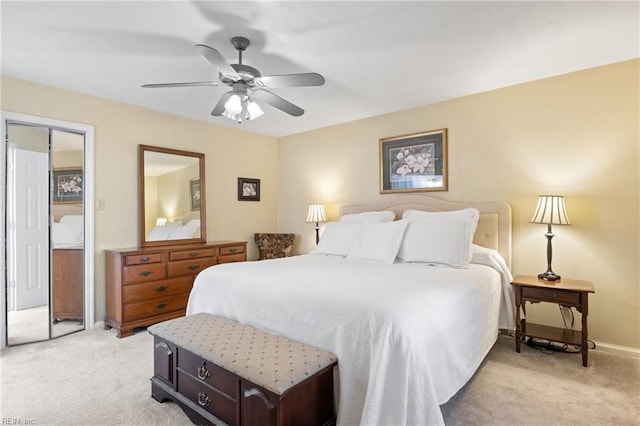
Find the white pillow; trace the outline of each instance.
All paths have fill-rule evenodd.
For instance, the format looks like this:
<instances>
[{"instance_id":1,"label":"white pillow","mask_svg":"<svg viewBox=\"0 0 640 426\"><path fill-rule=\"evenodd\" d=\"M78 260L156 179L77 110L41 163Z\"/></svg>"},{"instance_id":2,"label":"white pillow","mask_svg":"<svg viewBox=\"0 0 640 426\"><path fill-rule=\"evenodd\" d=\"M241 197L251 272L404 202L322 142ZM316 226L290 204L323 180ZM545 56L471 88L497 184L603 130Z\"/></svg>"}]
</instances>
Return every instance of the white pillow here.
<instances>
[{"instance_id":1,"label":"white pillow","mask_svg":"<svg viewBox=\"0 0 640 426\"><path fill-rule=\"evenodd\" d=\"M343 215L340 220L341 222L354 223L381 222L389 222L395 220L395 213L391 211L382 211L378 212L367 212L352 214Z\"/></svg>"},{"instance_id":2,"label":"white pillow","mask_svg":"<svg viewBox=\"0 0 640 426\"><path fill-rule=\"evenodd\" d=\"M359 260L389 264L393 264L403 239L404 233L407 226L408 222L404 220L389 222L367 222L362 224L362 230L357 240L347 255L347 259Z\"/></svg>"},{"instance_id":3,"label":"white pillow","mask_svg":"<svg viewBox=\"0 0 640 426\"><path fill-rule=\"evenodd\" d=\"M84 224L84 219L82 215L66 215L62 217L61 217L59 221L59 223L79 223Z\"/></svg>"},{"instance_id":4,"label":"white pillow","mask_svg":"<svg viewBox=\"0 0 640 426\"><path fill-rule=\"evenodd\" d=\"M172 232L181 224L181 221L176 221L174 222L169 222L164 225L160 226L156 226L152 229L147 238L147 241L156 241L167 240Z\"/></svg>"},{"instance_id":5,"label":"white pillow","mask_svg":"<svg viewBox=\"0 0 640 426\"><path fill-rule=\"evenodd\" d=\"M476 209L471 208L452 212L428 212L406 211L404 215L408 212L415 212L419 214L409 213L409 223L402 244L398 253L398 260L402 262L418 262L434 264L442 264L458 268L468 268L471 254L470 250L479 217L479 213Z\"/></svg>"},{"instance_id":6,"label":"white pillow","mask_svg":"<svg viewBox=\"0 0 640 426\"><path fill-rule=\"evenodd\" d=\"M362 225L358 223L329 222L326 226L317 246L310 254L346 256L356 240L361 230Z\"/></svg>"},{"instance_id":7,"label":"white pillow","mask_svg":"<svg viewBox=\"0 0 640 426\"><path fill-rule=\"evenodd\" d=\"M187 225L179 226L171 232L168 238L170 240L191 238L195 238L199 236L196 233L199 228L199 220L197 224L196 221L190 221Z\"/></svg>"},{"instance_id":8,"label":"white pillow","mask_svg":"<svg viewBox=\"0 0 640 426\"><path fill-rule=\"evenodd\" d=\"M81 244L83 241L83 223L70 223L53 223L52 232L52 240L54 244Z\"/></svg>"}]
</instances>

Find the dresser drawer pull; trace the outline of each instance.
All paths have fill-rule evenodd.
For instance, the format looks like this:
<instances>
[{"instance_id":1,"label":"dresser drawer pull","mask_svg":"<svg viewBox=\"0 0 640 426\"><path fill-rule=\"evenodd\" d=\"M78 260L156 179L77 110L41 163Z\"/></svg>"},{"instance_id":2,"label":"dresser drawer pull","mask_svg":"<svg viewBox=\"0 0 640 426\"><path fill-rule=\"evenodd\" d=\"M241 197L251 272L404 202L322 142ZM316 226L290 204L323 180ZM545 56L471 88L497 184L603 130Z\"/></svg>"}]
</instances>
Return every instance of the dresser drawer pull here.
<instances>
[{"instance_id":1,"label":"dresser drawer pull","mask_svg":"<svg viewBox=\"0 0 640 426\"><path fill-rule=\"evenodd\" d=\"M192 252L188 254L190 255L189 256L193 258L198 256L198 253L196 252Z\"/></svg>"},{"instance_id":2,"label":"dresser drawer pull","mask_svg":"<svg viewBox=\"0 0 640 426\"><path fill-rule=\"evenodd\" d=\"M162 285L159 286L155 288L156 291L161 292L167 289L169 287Z\"/></svg>"},{"instance_id":3,"label":"dresser drawer pull","mask_svg":"<svg viewBox=\"0 0 640 426\"><path fill-rule=\"evenodd\" d=\"M272 402L268 400L266 396L258 389L256 388L251 388L253 389L245 390L244 392L244 396L248 398L248 397L255 396L259 397L265 403L266 407L270 410L274 408L276 406Z\"/></svg>"},{"instance_id":4,"label":"dresser drawer pull","mask_svg":"<svg viewBox=\"0 0 640 426\"><path fill-rule=\"evenodd\" d=\"M206 380L207 378L211 376L211 374L207 369L205 364L203 363L202 365L198 367L197 372L197 377L202 380Z\"/></svg>"},{"instance_id":5,"label":"dresser drawer pull","mask_svg":"<svg viewBox=\"0 0 640 426\"><path fill-rule=\"evenodd\" d=\"M557 293L556 293L552 291L545 291L543 290L542 294L543 298L547 299L556 300L558 296Z\"/></svg>"},{"instance_id":6,"label":"dresser drawer pull","mask_svg":"<svg viewBox=\"0 0 640 426\"><path fill-rule=\"evenodd\" d=\"M197 401L199 405L204 406L205 406L211 402L211 398L204 392L200 391L199 393L198 391L198 397Z\"/></svg>"},{"instance_id":7,"label":"dresser drawer pull","mask_svg":"<svg viewBox=\"0 0 640 426\"><path fill-rule=\"evenodd\" d=\"M234 253L239 250L236 248L231 248L230 247L229 252Z\"/></svg>"},{"instance_id":8,"label":"dresser drawer pull","mask_svg":"<svg viewBox=\"0 0 640 426\"><path fill-rule=\"evenodd\" d=\"M161 309L165 308L167 305L166 303L162 302L157 304L156 303L156 308Z\"/></svg>"},{"instance_id":9,"label":"dresser drawer pull","mask_svg":"<svg viewBox=\"0 0 640 426\"><path fill-rule=\"evenodd\" d=\"M147 277L148 276L154 272L150 271L145 270L145 271L140 272L140 275Z\"/></svg>"},{"instance_id":10,"label":"dresser drawer pull","mask_svg":"<svg viewBox=\"0 0 640 426\"><path fill-rule=\"evenodd\" d=\"M199 267L200 269L200 265L189 265L188 268L193 271L194 270L198 269Z\"/></svg>"},{"instance_id":11,"label":"dresser drawer pull","mask_svg":"<svg viewBox=\"0 0 640 426\"><path fill-rule=\"evenodd\" d=\"M139 260L142 262L146 262L150 261L150 258L148 257L144 257Z\"/></svg>"}]
</instances>

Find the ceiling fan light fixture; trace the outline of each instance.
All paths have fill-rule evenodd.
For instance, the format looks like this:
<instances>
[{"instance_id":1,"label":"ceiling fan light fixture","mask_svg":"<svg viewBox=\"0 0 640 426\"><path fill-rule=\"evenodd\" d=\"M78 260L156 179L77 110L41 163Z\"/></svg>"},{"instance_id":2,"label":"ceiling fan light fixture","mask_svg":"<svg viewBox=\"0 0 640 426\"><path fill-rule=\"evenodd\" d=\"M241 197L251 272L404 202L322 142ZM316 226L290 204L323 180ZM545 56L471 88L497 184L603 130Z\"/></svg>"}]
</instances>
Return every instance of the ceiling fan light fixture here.
<instances>
[{"instance_id":1,"label":"ceiling fan light fixture","mask_svg":"<svg viewBox=\"0 0 640 426\"><path fill-rule=\"evenodd\" d=\"M247 103L247 119L250 120L255 119L263 115L265 113L264 112L257 103L251 100L250 99Z\"/></svg>"},{"instance_id":2,"label":"ceiling fan light fixture","mask_svg":"<svg viewBox=\"0 0 640 426\"><path fill-rule=\"evenodd\" d=\"M242 105L242 101L241 97L237 94L232 94L225 104L225 112L226 112L232 115L241 113L243 108Z\"/></svg>"}]
</instances>

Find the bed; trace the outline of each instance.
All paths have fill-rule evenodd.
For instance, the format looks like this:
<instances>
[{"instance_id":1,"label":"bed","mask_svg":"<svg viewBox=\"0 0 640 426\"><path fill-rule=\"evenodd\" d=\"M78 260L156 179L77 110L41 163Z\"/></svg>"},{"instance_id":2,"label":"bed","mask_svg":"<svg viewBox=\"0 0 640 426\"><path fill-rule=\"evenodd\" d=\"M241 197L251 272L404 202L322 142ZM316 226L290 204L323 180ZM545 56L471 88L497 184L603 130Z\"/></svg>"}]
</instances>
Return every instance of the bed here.
<instances>
[{"instance_id":1,"label":"bed","mask_svg":"<svg viewBox=\"0 0 640 426\"><path fill-rule=\"evenodd\" d=\"M51 210L53 221L51 231L52 253L52 316L54 324L62 320L70 320L83 321L84 285L84 220L83 203L71 203L69 204L53 204Z\"/></svg>"},{"instance_id":2,"label":"bed","mask_svg":"<svg viewBox=\"0 0 640 426\"><path fill-rule=\"evenodd\" d=\"M513 329L513 306L510 286L511 236L511 212L507 203L459 204L422 196L394 197L375 204L342 207L340 222L328 225L314 253L287 258L214 266L203 271L196 277L187 308L187 315L204 312L220 315L327 350L337 355L339 362L336 372L338 425L443 424L439 405L444 404L470 379L496 340L500 328ZM463 211L476 211L476 225L471 233L467 265L453 267L445 264L412 260L408 241L415 231L429 229L434 236L458 220L439 221L449 215L422 218L419 212L451 212L452 217ZM374 230L386 229L403 228L397 253L391 262L353 255L357 244L365 251L372 247L382 252L395 243L382 242L378 233L376 245L365 239ZM324 253L323 239L335 235L344 240L348 227L339 224L353 218L359 233L348 255ZM362 216L387 211L392 220L372 223L360 222ZM442 252L446 252L447 241L442 241ZM413 211L417 218L402 216Z\"/></svg>"}]
</instances>

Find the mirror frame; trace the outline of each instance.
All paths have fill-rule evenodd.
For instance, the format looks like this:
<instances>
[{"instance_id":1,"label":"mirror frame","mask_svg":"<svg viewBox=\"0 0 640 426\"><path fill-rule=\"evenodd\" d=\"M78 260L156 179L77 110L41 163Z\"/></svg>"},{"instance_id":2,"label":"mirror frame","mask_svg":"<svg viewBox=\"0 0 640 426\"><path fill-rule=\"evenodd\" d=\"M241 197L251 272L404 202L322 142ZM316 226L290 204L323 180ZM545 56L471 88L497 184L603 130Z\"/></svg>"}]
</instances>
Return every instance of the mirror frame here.
<instances>
[{"instance_id":1,"label":"mirror frame","mask_svg":"<svg viewBox=\"0 0 640 426\"><path fill-rule=\"evenodd\" d=\"M205 155L201 153L161 147L140 144L138 150L138 173L139 195L139 225L140 247L153 247L186 244L206 243L206 193L205 170ZM194 238L174 240L150 241L146 241L145 224L145 191L144 156L145 152L153 152L183 156L196 157L199 161L200 189L201 194L200 205L200 238Z\"/></svg>"}]
</instances>

